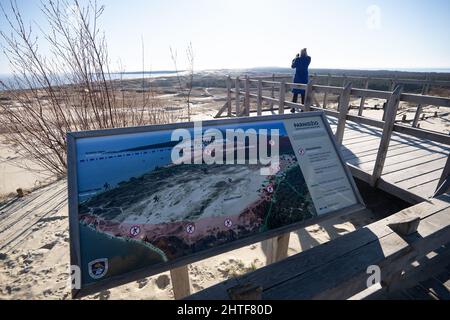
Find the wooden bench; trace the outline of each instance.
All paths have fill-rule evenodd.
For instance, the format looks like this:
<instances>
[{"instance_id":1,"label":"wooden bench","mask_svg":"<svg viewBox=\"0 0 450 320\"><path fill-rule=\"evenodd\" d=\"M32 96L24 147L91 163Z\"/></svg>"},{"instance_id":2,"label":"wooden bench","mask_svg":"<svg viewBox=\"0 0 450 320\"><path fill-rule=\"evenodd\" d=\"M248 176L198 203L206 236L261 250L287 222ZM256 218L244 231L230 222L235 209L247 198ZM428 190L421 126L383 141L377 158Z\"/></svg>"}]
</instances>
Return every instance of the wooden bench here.
<instances>
[{"instance_id":1,"label":"wooden bench","mask_svg":"<svg viewBox=\"0 0 450 320\"><path fill-rule=\"evenodd\" d=\"M385 290L396 284L400 281L402 272L408 271L413 262L450 241L450 194L446 194L401 211L389 217L379 221L334 240L237 278L233 278L192 295L186 299L231 299L230 293L239 292L239 288L254 288L257 293L246 292L247 296L258 297L265 299L347 299L367 289L367 279L371 276L367 272L369 266L378 266L381 271L381 287Z\"/></svg>"}]
</instances>

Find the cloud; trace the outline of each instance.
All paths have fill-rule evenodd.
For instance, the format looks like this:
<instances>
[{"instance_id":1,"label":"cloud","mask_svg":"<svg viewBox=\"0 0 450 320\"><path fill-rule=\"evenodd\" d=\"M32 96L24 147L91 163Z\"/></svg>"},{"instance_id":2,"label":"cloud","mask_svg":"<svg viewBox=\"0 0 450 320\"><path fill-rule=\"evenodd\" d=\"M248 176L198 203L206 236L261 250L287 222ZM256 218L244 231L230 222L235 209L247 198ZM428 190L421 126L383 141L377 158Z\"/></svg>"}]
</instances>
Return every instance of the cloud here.
<instances>
[{"instance_id":1,"label":"cloud","mask_svg":"<svg viewBox=\"0 0 450 320\"><path fill-rule=\"evenodd\" d=\"M382 16L381 12L381 8L377 5L370 5L366 10L367 17L366 24L367 28L370 30L381 30L382 25L381 24Z\"/></svg>"}]
</instances>

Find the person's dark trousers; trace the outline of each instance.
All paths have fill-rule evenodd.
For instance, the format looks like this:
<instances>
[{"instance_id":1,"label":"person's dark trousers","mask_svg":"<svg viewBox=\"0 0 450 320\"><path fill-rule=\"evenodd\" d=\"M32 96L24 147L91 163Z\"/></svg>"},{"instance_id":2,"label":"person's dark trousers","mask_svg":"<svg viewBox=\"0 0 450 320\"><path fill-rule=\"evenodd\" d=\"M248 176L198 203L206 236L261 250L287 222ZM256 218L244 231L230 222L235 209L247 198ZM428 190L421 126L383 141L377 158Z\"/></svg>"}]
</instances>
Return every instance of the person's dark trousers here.
<instances>
[{"instance_id":1,"label":"person's dark trousers","mask_svg":"<svg viewBox=\"0 0 450 320\"><path fill-rule=\"evenodd\" d=\"M293 98L292 102L294 103L297 103L298 101L298 94L296 93L293 94ZM304 104L305 97L305 93L301 93L301 103Z\"/></svg>"},{"instance_id":2,"label":"person's dark trousers","mask_svg":"<svg viewBox=\"0 0 450 320\"><path fill-rule=\"evenodd\" d=\"M299 94L295 93L294 92L292 102L295 103L299 102L298 101L298 95ZM305 97L305 93L301 93L301 103L304 104ZM295 108L292 108L291 111L291 113L295 113Z\"/></svg>"}]
</instances>

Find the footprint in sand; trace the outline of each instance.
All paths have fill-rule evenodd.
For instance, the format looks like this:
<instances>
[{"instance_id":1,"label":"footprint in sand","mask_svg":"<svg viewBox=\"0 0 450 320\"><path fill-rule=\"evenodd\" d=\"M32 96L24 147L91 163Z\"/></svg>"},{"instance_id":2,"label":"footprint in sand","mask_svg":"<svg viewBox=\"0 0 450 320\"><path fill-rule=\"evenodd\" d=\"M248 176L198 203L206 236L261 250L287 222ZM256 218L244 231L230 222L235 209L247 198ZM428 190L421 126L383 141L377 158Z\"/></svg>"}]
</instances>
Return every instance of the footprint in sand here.
<instances>
[{"instance_id":1,"label":"footprint in sand","mask_svg":"<svg viewBox=\"0 0 450 320\"><path fill-rule=\"evenodd\" d=\"M149 280L147 279L140 279L142 280L138 280L137 282L139 289L141 289L145 287L148 283Z\"/></svg>"}]
</instances>

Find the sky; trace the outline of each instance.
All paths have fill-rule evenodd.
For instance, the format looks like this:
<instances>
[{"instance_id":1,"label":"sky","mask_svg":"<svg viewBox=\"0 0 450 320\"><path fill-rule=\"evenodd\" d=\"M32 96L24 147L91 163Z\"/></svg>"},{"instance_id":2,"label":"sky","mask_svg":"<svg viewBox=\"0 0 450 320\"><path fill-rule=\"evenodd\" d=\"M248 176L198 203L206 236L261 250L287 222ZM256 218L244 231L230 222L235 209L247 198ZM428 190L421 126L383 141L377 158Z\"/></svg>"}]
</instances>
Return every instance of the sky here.
<instances>
[{"instance_id":1,"label":"sky","mask_svg":"<svg viewBox=\"0 0 450 320\"><path fill-rule=\"evenodd\" d=\"M119 62L126 71L142 71L142 38L145 42L145 70L174 70L170 54L170 46L178 52L178 69L184 69L186 62L185 49L191 41L195 57L194 66L196 70L262 67L272 66L289 67L296 53L306 46L312 59L311 68L372 69L399 68L450 68L450 0L247 0L97 0L106 7L99 24L106 34L112 68L118 68ZM39 9L39 0L16 0L26 23L42 25L45 31L46 21ZM8 64L2 52L0 56L0 73L10 73ZM0 30L9 31L3 15L0 19ZM9 0L0 0L1 4L7 8ZM44 53L47 48L44 43L40 45Z\"/></svg>"}]
</instances>

